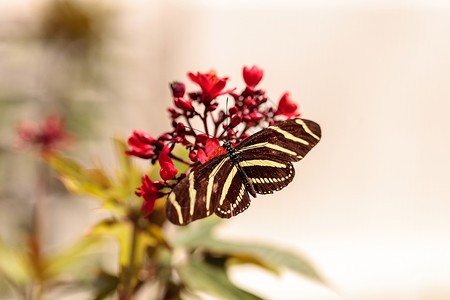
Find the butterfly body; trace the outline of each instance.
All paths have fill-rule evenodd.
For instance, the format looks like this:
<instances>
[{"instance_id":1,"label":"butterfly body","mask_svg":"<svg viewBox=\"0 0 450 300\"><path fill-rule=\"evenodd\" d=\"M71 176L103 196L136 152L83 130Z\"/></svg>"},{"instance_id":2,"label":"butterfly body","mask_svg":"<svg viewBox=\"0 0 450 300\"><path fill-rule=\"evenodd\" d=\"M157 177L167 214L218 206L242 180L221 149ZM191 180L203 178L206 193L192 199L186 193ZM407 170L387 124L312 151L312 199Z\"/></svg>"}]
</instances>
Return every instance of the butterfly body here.
<instances>
[{"instance_id":1,"label":"butterfly body","mask_svg":"<svg viewBox=\"0 0 450 300\"><path fill-rule=\"evenodd\" d=\"M238 214L247 209L250 204L249 192L254 198L258 194L269 194L282 189L292 181L295 173L292 163L300 160L319 142L321 134L320 126L312 121L301 119L292 119L278 123L260 131L245 139L235 149L229 141L223 144L228 153L216 157L199 166L176 185L168 196L166 204L166 215L171 222L177 225L185 225L195 220L215 214L222 218L229 218Z\"/></svg>"},{"instance_id":2,"label":"butterfly body","mask_svg":"<svg viewBox=\"0 0 450 300\"><path fill-rule=\"evenodd\" d=\"M227 152L227 154L230 158L231 163L237 167L238 173L242 180L246 189L252 196L256 198L256 192L254 187L251 181L244 171L240 163L242 159L239 153L235 149L232 145L231 142L228 141L223 144L223 146Z\"/></svg>"}]
</instances>

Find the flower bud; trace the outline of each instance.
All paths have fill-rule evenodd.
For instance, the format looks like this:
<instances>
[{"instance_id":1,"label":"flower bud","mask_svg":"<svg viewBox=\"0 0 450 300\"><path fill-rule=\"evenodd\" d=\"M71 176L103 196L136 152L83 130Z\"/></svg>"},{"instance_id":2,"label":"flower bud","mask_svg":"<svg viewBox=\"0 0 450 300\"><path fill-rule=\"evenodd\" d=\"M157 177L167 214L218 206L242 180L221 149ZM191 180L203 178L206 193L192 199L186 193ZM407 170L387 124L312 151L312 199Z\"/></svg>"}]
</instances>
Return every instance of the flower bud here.
<instances>
[{"instance_id":1,"label":"flower bud","mask_svg":"<svg viewBox=\"0 0 450 300\"><path fill-rule=\"evenodd\" d=\"M177 124L176 127L175 131L178 135L183 136L184 136L186 129L185 125L181 122Z\"/></svg>"},{"instance_id":2,"label":"flower bud","mask_svg":"<svg viewBox=\"0 0 450 300\"><path fill-rule=\"evenodd\" d=\"M242 120L241 116L237 114L238 115L234 115L231 119L230 122L229 127L231 127L231 128L236 126L240 124Z\"/></svg>"},{"instance_id":3,"label":"flower bud","mask_svg":"<svg viewBox=\"0 0 450 300\"><path fill-rule=\"evenodd\" d=\"M180 108L184 111L193 111L194 109L192 105L191 101L185 99L181 97L176 97L178 98L174 98L174 102L176 106Z\"/></svg>"},{"instance_id":4,"label":"flower bud","mask_svg":"<svg viewBox=\"0 0 450 300\"><path fill-rule=\"evenodd\" d=\"M196 153L193 151L192 150L189 154L189 157L192 162L197 162L198 160L197 153Z\"/></svg>"},{"instance_id":5,"label":"flower bud","mask_svg":"<svg viewBox=\"0 0 450 300\"><path fill-rule=\"evenodd\" d=\"M249 115L254 121L258 121L257 122L264 118L264 115L258 112L253 112Z\"/></svg>"},{"instance_id":6,"label":"flower bud","mask_svg":"<svg viewBox=\"0 0 450 300\"><path fill-rule=\"evenodd\" d=\"M251 98L249 97L244 100L244 104L247 106L256 106L256 102Z\"/></svg>"},{"instance_id":7,"label":"flower bud","mask_svg":"<svg viewBox=\"0 0 450 300\"><path fill-rule=\"evenodd\" d=\"M216 104L211 105L207 106L206 110L209 112L210 111L212 111L216 110L218 105Z\"/></svg>"},{"instance_id":8,"label":"flower bud","mask_svg":"<svg viewBox=\"0 0 450 300\"><path fill-rule=\"evenodd\" d=\"M206 143L207 139L208 141L208 136L205 134L198 134L196 138L196 143Z\"/></svg>"},{"instance_id":9,"label":"flower bud","mask_svg":"<svg viewBox=\"0 0 450 300\"><path fill-rule=\"evenodd\" d=\"M253 68L249 68L245 66L243 69L243 74L244 80L247 85L248 89L253 89L261 80L263 76L263 70L255 66L251 67Z\"/></svg>"},{"instance_id":10,"label":"flower bud","mask_svg":"<svg viewBox=\"0 0 450 300\"><path fill-rule=\"evenodd\" d=\"M178 82L174 82L170 84L170 87L172 91L173 97L183 97L185 92L185 84L183 83Z\"/></svg>"},{"instance_id":11,"label":"flower bud","mask_svg":"<svg viewBox=\"0 0 450 300\"><path fill-rule=\"evenodd\" d=\"M162 140L163 140L167 141L172 139L172 135L168 134L169 133L165 133L163 134L157 139Z\"/></svg>"},{"instance_id":12,"label":"flower bud","mask_svg":"<svg viewBox=\"0 0 450 300\"><path fill-rule=\"evenodd\" d=\"M165 145L164 146L162 150L162 154L163 153L169 154L172 150L174 146L174 144L173 143L169 143Z\"/></svg>"},{"instance_id":13,"label":"flower bud","mask_svg":"<svg viewBox=\"0 0 450 300\"><path fill-rule=\"evenodd\" d=\"M229 114L232 115L236 114L238 110L238 107L236 106L232 106L234 107L229 108Z\"/></svg>"}]
</instances>

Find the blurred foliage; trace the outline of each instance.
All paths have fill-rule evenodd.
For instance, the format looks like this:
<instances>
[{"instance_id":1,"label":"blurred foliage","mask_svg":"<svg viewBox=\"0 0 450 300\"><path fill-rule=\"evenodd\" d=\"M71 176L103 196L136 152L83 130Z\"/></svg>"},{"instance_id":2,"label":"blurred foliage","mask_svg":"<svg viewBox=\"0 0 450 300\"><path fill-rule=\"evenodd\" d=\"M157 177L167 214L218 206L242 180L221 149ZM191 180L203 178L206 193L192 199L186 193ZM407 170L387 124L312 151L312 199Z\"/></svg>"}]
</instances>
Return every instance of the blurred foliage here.
<instances>
[{"instance_id":1,"label":"blurred foliage","mask_svg":"<svg viewBox=\"0 0 450 300\"><path fill-rule=\"evenodd\" d=\"M117 294L119 299L131 299L147 284L155 284L158 288L157 295L153 295L151 299L179 299L202 292L221 299L263 299L239 287L228 276L228 267L243 264L252 264L278 276L283 269L289 269L313 281L324 284L324 280L308 260L300 255L268 245L221 240L215 237L214 230L223 222L217 217L213 216L184 227L175 227L166 220L164 209L165 198L158 199L151 215L146 220L141 210L142 200L133 193L140 184L142 171L134 165L130 157L125 154L126 144L116 138L115 143L117 151L117 168L112 173L99 164L86 168L74 160L56 153L44 157L49 166L56 171L59 179L71 193L90 196L98 201L103 210L109 212L109 216L95 224L85 236L81 238L70 247L50 253L42 253L38 242L32 234L22 247L12 247L0 242L0 274L9 285L25 298L40 299L46 292L59 287L68 285L82 289L91 289L93 299L104 299ZM92 257L92 253L101 254L102 245L108 242L112 238L118 246L118 263L119 270L117 274L106 271ZM159 179L159 167L157 163L147 174L154 179ZM178 155L187 157L185 150L181 147L175 150ZM177 168L183 168L181 163Z\"/></svg>"},{"instance_id":2,"label":"blurred foliage","mask_svg":"<svg viewBox=\"0 0 450 300\"><path fill-rule=\"evenodd\" d=\"M103 34L108 23L108 19L99 3L87 3L77 0L56 0L48 2L42 18L41 30L43 39L51 43L58 42L80 42L87 51L93 44L101 42Z\"/></svg>"},{"instance_id":3,"label":"blurred foliage","mask_svg":"<svg viewBox=\"0 0 450 300\"><path fill-rule=\"evenodd\" d=\"M141 200L134 195L134 188L139 185L141 171L136 167L125 153L126 145L121 141L115 140L119 164L114 176L108 175L102 166L98 165L91 168L85 168L73 160L59 156L48 157L48 164L57 171L60 179L72 193L89 195L98 200L104 210L109 211L112 216L96 224L90 231L88 237L109 236L115 240L119 249L119 273L115 275L99 270L94 295L95 299L103 299L112 293L117 292L120 299L130 299L146 283L156 283L160 288L159 295L161 299L181 299L183 295L203 292L222 299L262 299L257 296L236 286L228 277L228 267L238 264L252 264L279 276L281 269L289 269L312 280L323 284L324 280L307 259L297 254L267 245L245 243L221 240L214 237L214 230L222 221L216 217L211 217L188 226L179 228L170 234L173 227L166 219L164 213L164 199L157 200L155 209L147 220L140 211ZM156 165L149 171L149 177L158 178L159 171Z\"/></svg>"},{"instance_id":4,"label":"blurred foliage","mask_svg":"<svg viewBox=\"0 0 450 300\"><path fill-rule=\"evenodd\" d=\"M92 226L88 233L64 248L45 251L41 241L30 231L15 245L0 239L0 294L7 294L6 287L25 299L42 299L49 292L62 287L68 287L90 291L93 299L104 299L115 296L122 300L129 299L143 290L144 285L153 284L158 287L157 294L149 296L145 295L148 299L181 299L188 295L196 295L200 292L222 299L261 299L260 297L242 289L228 277L229 266L251 264L278 276L283 269L289 269L313 281L324 284L324 280L308 260L303 256L267 245L222 240L215 237L214 229L222 223L217 217L210 217L183 228L176 228L167 221L164 210L165 198L158 199L149 218L145 219L141 211L142 199L137 197L134 192L141 182L142 170L136 167L125 153L127 146L122 140L115 140L118 166L113 173L98 163L87 168L75 160L58 153L45 157L47 163L56 173L67 190L73 194L94 198L109 216ZM104 83L99 68L102 46L110 24L111 10L105 11L99 2L71 0L52 0L45 3L38 26L37 43L47 52L48 57L34 69L39 85L28 95L21 82L15 85L16 91L0 91L0 129L7 128L9 133L15 120L10 111L25 108L28 114L48 114L50 107L52 112L64 115L69 129L84 138L92 132L101 112L96 93L89 94L90 89L96 91ZM100 259L112 238L118 249L117 273L104 269ZM14 165L15 169L20 169L10 159L9 144L0 144L1 164ZM159 180L159 166L157 162L147 173L152 180ZM175 169L183 173L189 167L175 160ZM187 157L186 149L180 147L173 150L180 157ZM22 69L22 74L33 74L27 66ZM6 171L1 178L10 180L11 173ZM0 193L6 193L1 185Z\"/></svg>"}]
</instances>

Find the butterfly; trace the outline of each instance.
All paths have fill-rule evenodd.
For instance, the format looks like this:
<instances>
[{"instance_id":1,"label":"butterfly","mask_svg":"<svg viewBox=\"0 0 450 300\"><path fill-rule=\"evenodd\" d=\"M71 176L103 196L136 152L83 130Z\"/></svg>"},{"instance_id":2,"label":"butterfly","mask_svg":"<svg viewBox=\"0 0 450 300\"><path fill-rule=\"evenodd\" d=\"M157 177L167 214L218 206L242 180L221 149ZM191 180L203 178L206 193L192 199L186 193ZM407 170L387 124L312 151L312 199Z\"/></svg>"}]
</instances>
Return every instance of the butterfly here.
<instances>
[{"instance_id":1,"label":"butterfly","mask_svg":"<svg viewBox=\"0 0 450 300\"><path fill-rule=\"evenodd\" d=\"M268 194L286 187L293 179L295 172L292 162L301 160L319 141L321 137L321 130L319 125L312 121L298 118L280 122L266 128L246 138L235 148L227 141L223 146L228 153L213 158L200 166L190 173L178 183L168 195L165 209L167 218L175 225L185 225L195 220L215 214L222 218L229 218L242 212L248 208L250 204L249 194L254 197L258 194Z\"/></svg>"}]
</instances>

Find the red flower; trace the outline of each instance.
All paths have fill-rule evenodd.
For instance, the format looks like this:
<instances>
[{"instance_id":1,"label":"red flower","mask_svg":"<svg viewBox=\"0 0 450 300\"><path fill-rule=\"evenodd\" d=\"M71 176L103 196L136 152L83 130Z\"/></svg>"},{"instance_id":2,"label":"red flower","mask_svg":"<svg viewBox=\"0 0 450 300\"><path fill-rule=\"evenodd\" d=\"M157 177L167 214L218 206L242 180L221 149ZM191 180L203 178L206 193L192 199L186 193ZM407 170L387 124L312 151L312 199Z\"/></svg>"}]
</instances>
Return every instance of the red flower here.
<instances>
[{"instance_id":1,"label":"red flower","mask_svg":"<svg viewBox=\"0 0 450 300\"><path fill-rule=\"evenodd\" d=\"M142 177L142 186L138 188L138 191L136 191L136 195L144 198L144 202L143 202L141 210L143 211L147 211L145 218L147 218L150 214L153 211L156 199L157 199L163 196L163 193L160 192L157 187L162 185L159 181L154 181L152 182L146 174Z\"/></svg>"},{"instance_id":2,"label":"red flower","mask_svg":"<svg viewBox=\"0 0 450 300\"><path fill-rule=\"evenodd\" d=\"M209 73L203 73L197 72L196 75L192 73L188 73L189 78L200 86L202 90L202 96L200 100L207 103L211 102L212 100L221 95L227 94L233 91L235 89L222 91L225 87L227 79L227 77L222 78L218 78L214 71L210 71Z\"/></svg>"},{"instance_id":3,"label":"red flower","mask_svg":"<svg viewBox=\"0 0 450 300\"><path fill-rule=\"evenodd\" d=\"M259 112L256 111L249 114L251 115L249 115L251 118L253 120L257 122L258 122L264 118L264 115Z\"/></svg>"},{"instance_id":4,"label":"red flower","mask_svg":"<svg viewBox=\"0 0 450 300\"><path fill-rule=\"evenodd\" d=\"M243 74L244 80L247 85L247 87L251 90L260 82L263 76L263 70L255 66L251 67L253 68L249 68L245 66L243 69Z\"/></svg>"},{"instance_id":5,"label":"red flower","mask_svg":"<svg viewBox=\"0 0 450 300\"><path fill-rule=\"evenodd\" d=\"M205 134L197 134L196 139L196 143L206 143L208 139L208 136Z\"/></svg>"},{"instance_id":6,"label":"red flower","mask_svg":"<svg viewBox=\"0 0 450 300\"><path fill-rule=\"evenodd\" d=\"M164 151L159 154L159 158L158 159L161 167L160 171L160 175L163 180L169 180L173 179L178 172L179 171L175 168L173 163L167 152L168 151Z\"/></svg>"},{"instance_id":7,"label":"red flower","mask_svg":"<svg viewBox=\"0 0 450 300\"><path fill-rule=\"evenodd\" d=\"M63 118L55 115L47 117L40 129L35 123L24 121L20 124L17 130L17 133L20 140L18 146L21 147L28 145L35 145L40 147L43 154L57 150L62 147L65 147L70 138L70 134L65 131Z\"/></svg>"},{"instance_id":8,"label":"red flower","mask_svg":"<svg viewBox=\"0 0 450 300\"><path fill-rule=\"evenodd\" d=\"M282 96L279 102L277 110L274 115L283 115L289 117L287 118L292 118L300 116L300 112L297 112L298 107L296 103L291 100L289 92L285 92Z\"/></svg>"},{"instance_id":9,"label":"red flower","mask_svg":"<svg viewBox=\"0 0 450 300\"><path fill-rule=\"evenodd\" d=\"M220 141L216 138L210 138L206 141L205 148L205 152L201 149L198 150L197 154L198 158L202 164L217 156L224 154L226 154L226 150L222 147L220 145Z\"/></svg>"},{"instance_id":10,"label":"red flower","mask_svg":"<svg viewBox=\"0 0 450 300\"><path fill-rule=\"evenodd\" d=\"M177 82L173 82L170 86L171 88L173 97L183 97L185 92L185 84L183 83Z\"/></svg>"},{"instance_id":11,"label":"red flower","mask_svg":"<svg viewBox=\"0 0 450 300\"><path fill-rule=\"evenodd\" d=\"M176 106L180 108L184 111L193 111L194 109L190 100L186 100L185 98L181 97L177 97L173 99L175 100L174 101L175 105Z\"/></svg>"},{"instance_id":12,"label":"red flower","mask_svg":"<svg viewBox=\"0 0 450 300\"><path fill-rule=\"evenodd\" d=\"M231 128L232 128L240 124L242 120L242 118L239 114L235 114L237 115L234 115L231 119L228 127Z\"/></svg>"},{"instance_id":13,"label":"red flower","mask_svg":"<svg viewBox=\"0 0 450 300\"><path fill-rule=\"evenodd\" d=\"M126 154L148 159L148 158L152 158L155 153L155 145L156 141L151 135L144 131L140 130L134 130L132 136L128 140L128 145L133 149L125 152Z\"/></svg>"}]
</instances>

